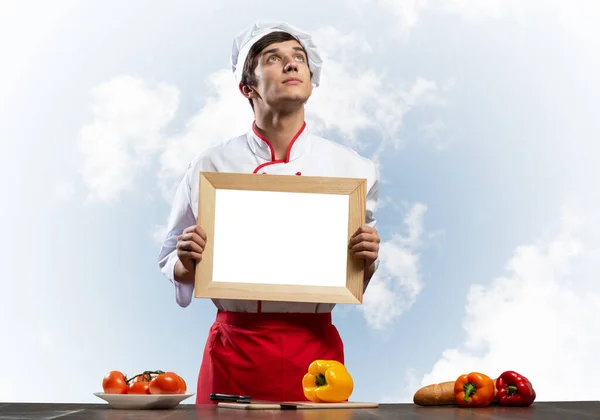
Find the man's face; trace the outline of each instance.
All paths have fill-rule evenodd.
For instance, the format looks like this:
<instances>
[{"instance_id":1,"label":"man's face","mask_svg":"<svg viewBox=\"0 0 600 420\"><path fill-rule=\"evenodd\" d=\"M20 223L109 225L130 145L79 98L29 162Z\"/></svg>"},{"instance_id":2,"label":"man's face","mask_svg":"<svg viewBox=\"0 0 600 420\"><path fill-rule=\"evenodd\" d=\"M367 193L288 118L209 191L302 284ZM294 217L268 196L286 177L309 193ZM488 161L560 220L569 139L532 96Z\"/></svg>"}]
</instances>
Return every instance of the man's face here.
<instances>
[{"instance_id":1,"label":"man's face","mask_svg":"<svg viewBox=\"0 0 600 420\"><path fill-rule=\"evenodd\" d=\"M312 86L306 53L297 41L285 41L272 44L265 48L258 56L255 72L257 83L255 89L263 102L272 108L283 108L295 104L302 104L306 102L312 93Z\"/></svg>"}]
</instances>

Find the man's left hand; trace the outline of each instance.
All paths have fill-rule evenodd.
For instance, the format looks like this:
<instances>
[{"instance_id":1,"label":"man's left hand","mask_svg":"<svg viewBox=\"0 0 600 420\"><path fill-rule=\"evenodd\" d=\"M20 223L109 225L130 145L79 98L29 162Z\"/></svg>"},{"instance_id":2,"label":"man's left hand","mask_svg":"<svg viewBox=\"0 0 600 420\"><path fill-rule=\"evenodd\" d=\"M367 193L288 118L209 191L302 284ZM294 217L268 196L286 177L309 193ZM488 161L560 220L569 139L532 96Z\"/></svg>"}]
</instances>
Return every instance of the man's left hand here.
<instances>
[{"instance_id":1,"label":"man's left hand","mask_svg":"<svg viewBox=\"0 0 600 420\"><path fill-rule=\"evenodd\" d=\"M360 258L365 260L365 266L368 267L372 265L378 257L380 238L376 229L364 224L355 233L350 240L349 247L352 253L355 258Z\"/></svg>"}]
</instances>

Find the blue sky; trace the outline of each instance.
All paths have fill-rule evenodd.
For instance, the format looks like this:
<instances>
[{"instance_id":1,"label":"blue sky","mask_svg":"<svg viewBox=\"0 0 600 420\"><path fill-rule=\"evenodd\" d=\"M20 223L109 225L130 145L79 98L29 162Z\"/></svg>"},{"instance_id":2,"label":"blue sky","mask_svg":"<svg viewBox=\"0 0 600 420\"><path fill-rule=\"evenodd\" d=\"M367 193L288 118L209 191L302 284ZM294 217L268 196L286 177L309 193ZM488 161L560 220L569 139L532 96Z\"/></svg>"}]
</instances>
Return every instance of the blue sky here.
<instances>
[{"instance_id":1,"label":"blue sky","mask_svg":"<svg viewBox=\"0 0 600 420\"><path fill-rule=\"evenodd\" d=\"M339 306L334 318L345 342L348 366L356 380L355 400L409 401L420 385L453 379L462 372L477 370L493 375L514 368L533 380L540 400L598 399L596 359L600 344L598 264L600 252L600 178L594 156L600 156L597 102L600 92L600 31L593 26L600 10L590 2L540 2L459 1L403 2L354 0L349 2L308 2L293 12L275 0L244 7L228 0L217 4L178 1L143 7L141 2L76 5L74 1L4 3L0 8L0 45L6 59L0 71L0 146L3 204L0 209L5 237L0 255L4 269L0 297L1 333L11 343L0 351L7 366L0 374L0 400L96 402L102 376L112 368L131 373L150 368L175 370L194 386L208 329L216 313L211 302L196 300L185 310L176 306L173 288L157 269L157 254L174 187L193 156L205 147L247 130L253 117L247 103L237 92L228 64L232 36L258 19L282 19L312 32L326 55L323 82L307 105L307 122L335 140L357 148L363 155L379 159L383 181L378 219L382 240L382 269L369 288L363 307ZM28 379L42 370L52 378L52 386Z\"/></svg>"}]
</instances>

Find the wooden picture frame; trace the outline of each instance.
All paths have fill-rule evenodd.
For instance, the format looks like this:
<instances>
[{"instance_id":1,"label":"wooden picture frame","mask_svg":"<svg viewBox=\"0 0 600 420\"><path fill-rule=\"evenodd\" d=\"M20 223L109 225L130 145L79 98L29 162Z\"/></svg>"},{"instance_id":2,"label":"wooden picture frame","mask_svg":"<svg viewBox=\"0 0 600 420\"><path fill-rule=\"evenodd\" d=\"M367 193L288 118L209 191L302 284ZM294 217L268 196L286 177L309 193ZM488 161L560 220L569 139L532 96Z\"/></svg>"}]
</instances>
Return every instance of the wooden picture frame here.
<instances>
[{"instance_id":1,"label":"wooden picture frame","mask_svg":"<svg viewBox=\"0 0 600 420\"><path fill-rule=\"evenodd\" d=\"M324 303L361 304L364 290L364 261L352 257L348 244L350 238L366 220L366 179L283 175L263 175L236 173L201 172L199 180L198 223L208 235L202 259L196 265L195 298L205 298Z\"/></svg>"}]
</instances>

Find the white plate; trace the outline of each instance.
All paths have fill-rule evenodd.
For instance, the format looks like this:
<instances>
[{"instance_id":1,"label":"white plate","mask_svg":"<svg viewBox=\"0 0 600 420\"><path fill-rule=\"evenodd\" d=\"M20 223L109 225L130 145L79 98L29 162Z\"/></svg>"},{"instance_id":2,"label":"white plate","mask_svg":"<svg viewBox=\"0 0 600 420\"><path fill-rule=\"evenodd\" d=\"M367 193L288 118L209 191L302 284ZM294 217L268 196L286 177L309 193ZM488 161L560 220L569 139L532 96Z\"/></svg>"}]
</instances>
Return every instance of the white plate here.
<instances>
[{"instance_id":1,"label":"white plate","mask_svg":"<svg viewBox=\"0 0 600 420\"><path fill-rule=\"evenodd\" d=\"M94 393L94 395L108 402L113 408L120 409L166 409L173 408L186 399L194 395L193 393L179 394L107 394L102 392Z\"/></svg>"}]
</instances>

